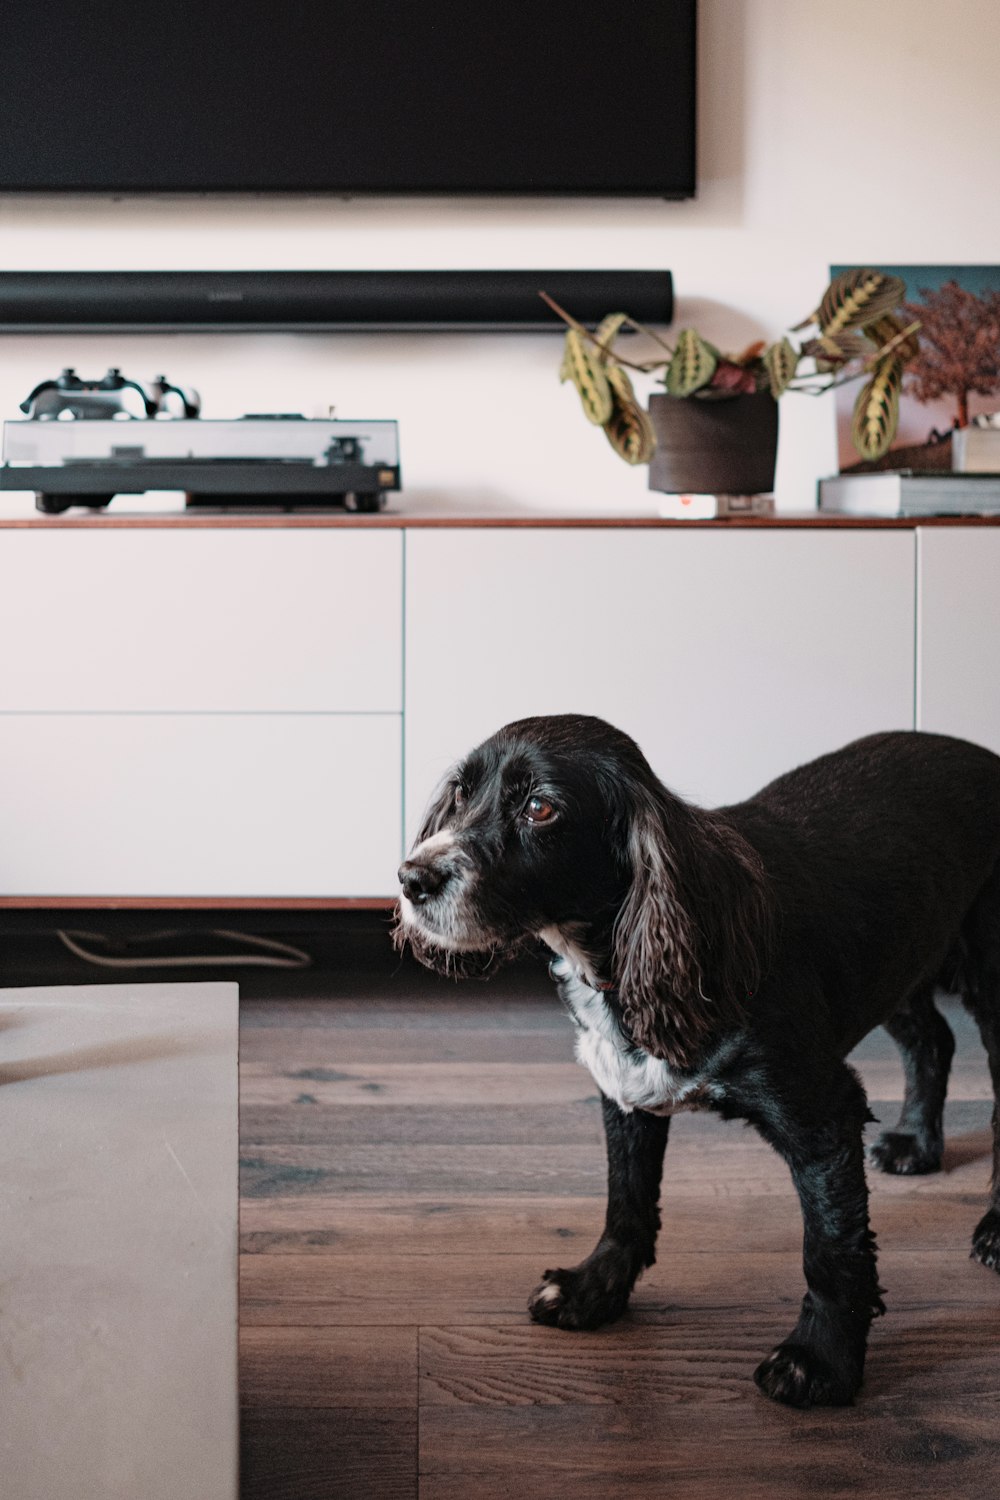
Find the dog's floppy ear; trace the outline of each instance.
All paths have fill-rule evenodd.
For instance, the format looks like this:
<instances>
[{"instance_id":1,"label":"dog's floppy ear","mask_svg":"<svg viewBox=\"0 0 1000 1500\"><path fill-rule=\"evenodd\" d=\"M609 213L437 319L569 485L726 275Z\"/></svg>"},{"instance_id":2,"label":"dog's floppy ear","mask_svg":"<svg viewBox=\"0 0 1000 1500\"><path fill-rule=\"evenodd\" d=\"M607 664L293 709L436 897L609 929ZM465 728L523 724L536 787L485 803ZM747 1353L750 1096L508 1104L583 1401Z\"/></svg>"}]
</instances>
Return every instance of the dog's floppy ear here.
<instances>
[{"instance_id":1,"label":"dog's floppy ear","mask_svg":"<svg viewBox=\"0 0 1000 1500\"><path fill-rule=\"evenodd\" d=\"M614 932L614 980L625 1025L637 1045L680 1068L692 1066L707 1040L715 1033L736 1028L743 1022L747 1000L761 981L770 945L771 903L763 871L756 854L723 819L682 802L658 785L631 784L621 844L632 878Z\"/></svg>"}]
</instances>

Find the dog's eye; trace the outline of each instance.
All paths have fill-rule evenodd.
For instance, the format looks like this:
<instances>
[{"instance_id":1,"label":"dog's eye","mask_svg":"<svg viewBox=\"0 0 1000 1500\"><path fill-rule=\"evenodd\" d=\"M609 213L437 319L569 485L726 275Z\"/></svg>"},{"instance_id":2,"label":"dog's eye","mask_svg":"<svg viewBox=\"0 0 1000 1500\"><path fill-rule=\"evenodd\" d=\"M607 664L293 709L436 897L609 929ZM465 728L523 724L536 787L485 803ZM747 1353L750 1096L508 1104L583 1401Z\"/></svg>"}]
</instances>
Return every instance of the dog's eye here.
<instances>
[{"instance_id":1,"label":"dog's eye","mask_svg":"<svg viewBox=\"0 0 1000 1500\"><path fill-rule=\"evenodd\" d=\"M546 822L552 818L555 810L550 802L543 798L534 796L528 799L523 811L523 815L528 822L535 823Z\"/></svg>"}]
</instances>

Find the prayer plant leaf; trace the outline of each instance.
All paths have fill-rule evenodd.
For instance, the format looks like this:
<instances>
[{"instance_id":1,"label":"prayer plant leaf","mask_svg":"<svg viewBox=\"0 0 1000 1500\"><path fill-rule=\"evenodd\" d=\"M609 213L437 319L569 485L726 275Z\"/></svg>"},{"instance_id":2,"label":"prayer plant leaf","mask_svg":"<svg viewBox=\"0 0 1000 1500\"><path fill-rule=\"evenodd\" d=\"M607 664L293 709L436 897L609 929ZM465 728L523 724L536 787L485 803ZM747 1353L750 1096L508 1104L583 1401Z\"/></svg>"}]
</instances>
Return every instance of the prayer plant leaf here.
<instances>
[{"instance_id":1,"label":"prayer plant leaf","mask_svg":"<svg viewBox=\"0 0 1000 1500\"><path fill-rule=\"evenodd\" d=\"M771 345L764 351L763 358L771 394L777 400L787 389L795 375L799 360L798 352L785 336L779 341Z\"/></svg>"},{"instance_id":2,"label":"prayer plant leaf","mask_svg":"<svg viewBox=\"0 0 1000 1500\"><path fill-rule=\"evenodd\" d=\"M883 457L890 447L898 426L899 404L903 368L902 361L893 355L876 365L872 377L862 388L856 400L852 421L852 440L862 458L873 461Z\"/></svg>"},{"instance_id":3,"label":"prayer plant leaf","mask_svg":"<svg viewBox=\"0 0 1000 1500\"><path fill-rule=\"evenodd\" d=\"M606 370L613 397L613 412L609 421L604 424L604 430L613 448L630 466L649 463L656 446L655 432L648 414L637 402L629 376L620 366L610 365Z\"/></svg>"},{"instance_id":4,"label":"prayer plant leaf","mask_svg":"<svg viewBox=\"0 0 1000 1500\"><path fill-rule=\"evenodd\" d=\"M831 282L822 300L817 317L823 336L832 337L846 329L860 327L896 307L905 296L905 284L901 279L870 268L858 268L843 272Z\"/></svg>"},{"instance_id":5,"label":"prayer plant leaf","mask_svg":"<svg viewBox=\"0 0 1000 1500\"><path fill-rule=\"evenodd\" d=\"M564 356L560 374L562 380L571 380L579 394L585 415L595 425L602 426L611 419L613 411L613 398L605 370L599 358L591 352L582 333L577 328L570 328L566 335Z\"/></svg>"},{"instance_id":6,"label":"prayer plant leaf","mask_svg":"<svg viewBox=\"0 0 1000 1500\"><path fill-rule=\"evenodd\" d=\"M682 329L678 336L674 352L666 372L666 388L669 394L679 397L686 397L706 386L711 379L718 362L718 354L694 329Z\"/></svg>"}]
</instances>

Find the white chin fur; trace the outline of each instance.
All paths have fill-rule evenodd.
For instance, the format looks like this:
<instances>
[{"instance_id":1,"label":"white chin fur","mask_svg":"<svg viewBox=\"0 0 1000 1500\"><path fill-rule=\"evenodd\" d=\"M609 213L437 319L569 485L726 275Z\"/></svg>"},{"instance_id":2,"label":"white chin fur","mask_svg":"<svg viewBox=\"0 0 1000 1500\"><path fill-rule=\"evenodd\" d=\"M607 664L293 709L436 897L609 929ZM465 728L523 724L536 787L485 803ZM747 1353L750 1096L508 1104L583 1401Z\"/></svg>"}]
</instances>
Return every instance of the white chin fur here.
<instances>
[{"instance_id":1,"label":"white chin fur","mask_svg":"<svg viewBox=\"0 0 1000 1500\"><path fill-rule=\"evenodd\" d=\"M497 938L492 934L483 930L457 923L452 914L445 914L450 918L442 928L427 921L420 910L404 895L400 896L400 914L404 929L414 930L435 947L452 952L485 952L496 944Z\"/></svg>"}]
</instances>

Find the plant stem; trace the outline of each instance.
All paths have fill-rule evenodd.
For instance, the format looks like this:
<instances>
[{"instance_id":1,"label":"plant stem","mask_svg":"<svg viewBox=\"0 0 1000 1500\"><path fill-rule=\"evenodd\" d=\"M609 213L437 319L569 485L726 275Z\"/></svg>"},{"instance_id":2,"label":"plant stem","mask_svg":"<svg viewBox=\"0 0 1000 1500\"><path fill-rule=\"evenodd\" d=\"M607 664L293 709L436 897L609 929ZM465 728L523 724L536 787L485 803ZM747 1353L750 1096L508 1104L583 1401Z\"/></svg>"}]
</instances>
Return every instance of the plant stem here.
<instances>
[{"instance_id":1,"label":"plant stem","mask_svg":"<svg viewBox=\"0 0 1000 1500\"><path fill-rule=\"evenodd\" d=\"M611 345L598 341L593 333L575 319L544 291L539 291L539 296L568 326L576 330L597 348L601 353L614 359L617 364L642 373L649 373L661 368L667 361L661 359L642 363L626 359L617 353L613 353ZM673 356L673 349L661 339L651 330L627 317L625 322L637 332L646 335L666 351L669 358Z\"/></svg>"}]
</instances>

